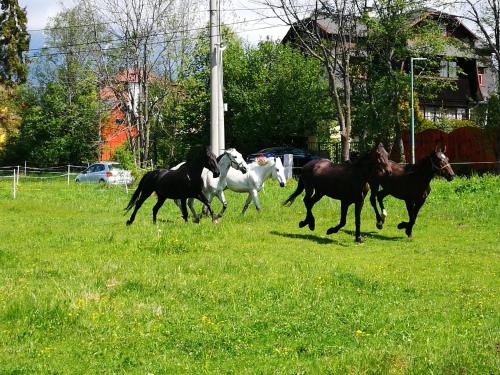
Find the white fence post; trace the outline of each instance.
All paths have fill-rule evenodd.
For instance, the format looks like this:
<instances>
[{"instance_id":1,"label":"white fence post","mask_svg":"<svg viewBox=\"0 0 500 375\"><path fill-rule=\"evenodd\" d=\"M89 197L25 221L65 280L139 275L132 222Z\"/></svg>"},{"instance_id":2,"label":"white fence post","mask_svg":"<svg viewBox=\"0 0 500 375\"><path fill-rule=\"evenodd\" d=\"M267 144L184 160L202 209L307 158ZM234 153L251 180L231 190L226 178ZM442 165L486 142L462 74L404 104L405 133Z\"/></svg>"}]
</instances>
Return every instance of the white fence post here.
<instances>
[{"instance_id":1,"label":"white fence post","mask_svg":"<svg viewBox=\"0 0 500 375\"><path fill-rule=\"evenodd\" d=\"M70 185L70 165L68 165L68 171L67 169L68 173L66 174L68 174L67 181L67 185Z\"/></svg>"},{"instance_id":2,"label":"white fence post","mask_svg":"<svg viewBox=\"0 0 500 375\"><path fill-rule=\"evenodd\" d=\"M24 164L24 176L28 175L27 174L27 161L25 161Z\"/></svg>"},{"instance_id":3,"label":"white fence post","mask_svg":"<svg viewBox=\"0 0 500 375\"><path fill-rule=\"evenodd\" d=\"M284 167L285 177L287 180L291 178L293 174L293 154L284 154Z\"/></svg>"},{"instance_id":4,"label":"white fence post","mask_svg":"<svg viewBox=\"0 0 500 375\"><path fill-rule=\"evenodd\" d=\"M20 166L18 164L17 168L16 183L17 184L19 184Z\"/></svg>"},{"instance_id":5,"label":"white fence post","mask_svg":"<svg viewBox=\"0 0 500 375\"><path fill-rule=\"evenodd\" d=\"M14 167L13 174L13 197L15 200L16 196L16 170Z\"/></svg>"}]
</instances>

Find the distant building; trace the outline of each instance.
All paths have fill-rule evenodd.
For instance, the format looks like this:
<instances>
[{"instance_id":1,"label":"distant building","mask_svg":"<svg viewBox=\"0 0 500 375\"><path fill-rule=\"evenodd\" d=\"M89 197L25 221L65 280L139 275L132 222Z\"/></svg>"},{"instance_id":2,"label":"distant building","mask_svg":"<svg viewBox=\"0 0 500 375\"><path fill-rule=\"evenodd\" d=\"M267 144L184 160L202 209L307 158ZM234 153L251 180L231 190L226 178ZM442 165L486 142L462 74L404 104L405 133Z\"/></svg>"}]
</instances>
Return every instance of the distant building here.
<instances>
[{"instance_id":1,"label":"distant building","mask_svg":"<svg viewBox=\"0 0 500 375\"><path fill-rule=\"evenodd\" d=\"M101 128L101 140L99 154L101 160L111 160L114 155L114 151L117 147L126 143L130 137L135 137L136 133L134 128L130 126L127 117L127 111L123 111L122 105L128 106L128 111L132 110L137 113L137 107L139 100L140 89L139 82L139 73L132 69L128 69L119 73L112 84L101 88L100 93L100 98L107 104L109 111L108 115L101 121L100 130ZM118 92L122 97L118 98L116 94Z\"/></svg>"},{"instance_id":2,"label":"distant building","mask_svg":"<svg viewBox=\"0 0 500 375\"><path fill-rule=\"evenodd\" d=\"M420 11L413 21L413 26L417 26L426 20L431 19L435 21L445 36L459 40L463 46L459 48L450 45L442 57L438 77L421 77L419 78L447 80L456 82L456 90L446 89L439 93L432 99L420 98L420 109L427 120L436 121L442 118L459 119L469 119L471 109L491 96L494 92L497 84L496 79L497 75L492 61L491 54L485 43L462 22L459 17L432 9L427 8ZM311 28L316 25L325 38L333 39L338 35L339 29L334 20L326 17L315 19L311 18L309 23ZM300 47L300 43L294 29L290 29L281 42L286 43L291 43ZM365 38L367 31L367 26L360 23L357 28L357 38ZM359 50L356 58L363 58L363 52ZM409 70L409 60L405 65L405 69ZM352 44L353 54L356 46Z\"/></svg>"}]
</instances>

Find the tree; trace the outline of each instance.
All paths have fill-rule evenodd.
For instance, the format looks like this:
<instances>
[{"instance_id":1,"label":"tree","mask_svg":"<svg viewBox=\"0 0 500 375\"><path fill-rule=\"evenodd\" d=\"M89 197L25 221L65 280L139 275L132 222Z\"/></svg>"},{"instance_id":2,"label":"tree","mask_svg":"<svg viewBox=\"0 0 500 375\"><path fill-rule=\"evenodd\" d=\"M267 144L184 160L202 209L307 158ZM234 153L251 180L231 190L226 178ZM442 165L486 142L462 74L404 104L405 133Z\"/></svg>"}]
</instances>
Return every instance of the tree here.
<instances>
[{"instance_id":1,"label":"tree","mask_svg":"<svg viewBox=\"0 0 500 375\"><path fill-rule=\"evenodd\" d=\"M27 19L26 14L26 10L20 7L17 0L0 0L0 83L4 84L25 83L27 74L26 61L24 53L29 50L29 42L30 38L26 28Z\"/></svg>"},{"instance_id":2,"label":"tree","mask_svg":"<svg viewBox=\"0 0 500 375\"><path fill-rule=\"evenodd\" d=\"M244 152L253 152L258 149L275 145L295 144L300 147L307 146L303 140L304 136L315 134L318 124L325 121L332 122L335 116L322 66L316 59L304 56L299 50L276 42L267 41L259 43L256 47L249 47L230 49L225 52L225 98L229 107L226 117L227 139Z\"/></svg>"},{"instance_id":3,"label":"tree","mask_svg":"<svg viewBox=\"0 0 500 375\"><path fill-rule=\"evenodd\" d=\"M227 27L223 27L223 39L227 47L224 52L224 96L229 108L225 115L226 136L227 144L244 153L251 152L270 145L290 144L308 133L312 134L319 123L332 120L334 116L328 90L328 83L324 76L323 69L317 60L305 56L296 49L271 41L260 42L257 46L246 45L233 33ZM159 124L153 128L153 152L158 155L158 161L166 165L170 165L180 158L190 144L208 142L209 128L209 40L206 32L201 32L197 39L191 60L183 78L179 79L172 89L172 93L163 104Z\"/></svg>"},{"instance_id":4,"label":"tree","mask_svg":"<svg viewBox=\"0 0 500 375\"><path fill-rule=\"evenodd\" d=\"M95 160L98 156L99 144L99 122L102 111L101 103L98 94L98 82L91 68L92 63L86 53L84 32L79 30L80 26L77 9L69 9L58 14L49 24L46 42L47 47L33 61L33 73L37 85L28 85L21 90L20 103L21 121L19 131L8 143L7 156L10 160L19 162L26 160L41 165L76 163Z\"/></svg>"},{"instance_id":5,"label":"tree","mask_svg":"<svg viewBox=\"0 0 500 375\"><path fill-rule=\"evenodd\" d=\"M150 87L155 81L174 77L175 62L172 57L182 55L188 49L185 42L189 36L186 24L193 19L189 16L196 7L196 1L184 2L180 0L139 0L131 2L126 0L109 0L105 2L93 0L81 0L88 21L92 26L103 25L107 26L104 37L97 29L94 36L89 42L92 44L98 76L102 84L112 90L126 115L130 147L139 165L150 159L151 131L152 127L158 120L160 104L168 93L157 91L151 96Z\"/></svg>"},{"instance_id":6,"label":"tree","mask_svg":"<svg viewBox=\"0 0 500 375\"><path fill-rule=\"evenodd\" d=\"M302 4L294 0L265 0L269 7L274 10L276 15L291 27L297 46L309 55L319 60L325 69L328 78L330 95L334 104L341 138L342 150L342 160L349 160L352 119L352 59L357 55L357 42L362 33L359 21L362 13L366 7L366 1L360 0L317 0L309 4ZM320 24L334 24L331 32L325 32L325 25ZM306 17L302 16L309 11L310 16Z\"/></svg>"}]
</instances>

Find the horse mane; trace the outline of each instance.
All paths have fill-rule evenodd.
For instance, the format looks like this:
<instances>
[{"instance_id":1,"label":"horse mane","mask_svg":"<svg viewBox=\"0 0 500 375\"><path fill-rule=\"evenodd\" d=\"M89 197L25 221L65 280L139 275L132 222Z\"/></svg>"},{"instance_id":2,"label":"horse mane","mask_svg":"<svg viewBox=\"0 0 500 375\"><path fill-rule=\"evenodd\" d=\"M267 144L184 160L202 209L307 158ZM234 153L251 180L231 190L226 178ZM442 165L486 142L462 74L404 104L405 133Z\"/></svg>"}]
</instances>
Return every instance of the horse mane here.
<instances>
[{"instance_id":1,"label":"horse mane","mask_svg":"<svg viewBox=\"0 0 500 375\"><path fill-rule=\"evenodd\" d=\"M197 164L201 163L202 160L206 159L207 155L209 151L207 146L203 145L195 145L189 149L186 155L186 162L190 164Z\"/></svg>"},{"instance_id":2,"label":"horse mane","mask_svg":"<svg viewBox=\"0 0 500 375\"><path fill-rule=\"evenodd\" d=\"M406 164L404 167L405 172L409 173L413 173L417 170L421 169L422 166L429 160L432 155L433 154L430 154L419 160L414 164Z\"/></svg>"},{"instance_id":3,"label":"horse mane","mask_svg":"<svg viewBox=\"0 0 500 375\"><path fill-rule=\"evenodd\" d=\"M369 160L372 154L375 150L371 150L371 151L363 153L362 155L358 157L354 160L353 161L349 160L348 162L350 165L357 166L362 164Z\"/></svg>"}]
</instances>

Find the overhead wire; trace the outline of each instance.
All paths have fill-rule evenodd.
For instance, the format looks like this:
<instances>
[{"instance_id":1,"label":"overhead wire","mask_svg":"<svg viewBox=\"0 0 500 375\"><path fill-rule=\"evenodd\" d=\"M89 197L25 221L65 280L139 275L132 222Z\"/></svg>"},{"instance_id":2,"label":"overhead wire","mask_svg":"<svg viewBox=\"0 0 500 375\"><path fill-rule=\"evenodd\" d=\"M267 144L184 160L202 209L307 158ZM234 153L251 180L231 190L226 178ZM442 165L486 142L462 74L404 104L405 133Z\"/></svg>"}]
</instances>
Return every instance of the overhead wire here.
<instances>
[{"instance_id":1,"label":"overhead wire","mask_svg":"<svg viewBox=\"0 0 500 375\"><path fill-rule=\"evenodd\" d=\"M55 49L79 47L90 46L97 46L101 44L108 44L131 40L142 39L140 38L121 37L112 39L96 41L92 41L81 43L70 44L58 46L49 46L37 48L30 48L25 52L42 51L46 51L49 49ZM207 26L195 28L156 33L151 34L147 37L153 37L175 35L182 33L192 32L206 30ZM223 25L230 26L259 22L279 18L275 16L260 17L260 18L226 23ZM78 53L75 51L58 51L58 52L28 55L27 57L30 58L46 57L73 54ZM271 25L263 27L253 28L245 30L235 31L235 33L242 33L287 26L285 25ZM91 50L80 51L82 52L97 52L115 50L122 50L126 48L122 46L113 46ZM148 43L148 46L170 43L186 40L186 37L165 41L165 40ZM190 37L189 39L199 39Z\"/></svg>"}]
</instances>

